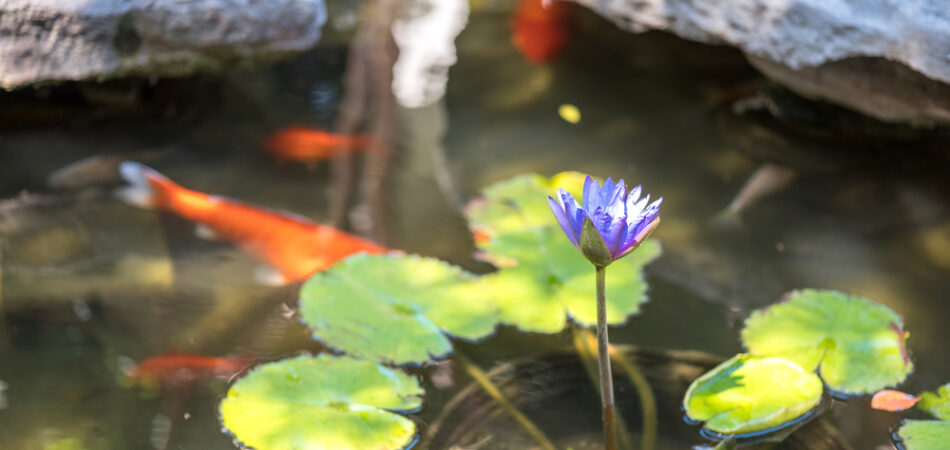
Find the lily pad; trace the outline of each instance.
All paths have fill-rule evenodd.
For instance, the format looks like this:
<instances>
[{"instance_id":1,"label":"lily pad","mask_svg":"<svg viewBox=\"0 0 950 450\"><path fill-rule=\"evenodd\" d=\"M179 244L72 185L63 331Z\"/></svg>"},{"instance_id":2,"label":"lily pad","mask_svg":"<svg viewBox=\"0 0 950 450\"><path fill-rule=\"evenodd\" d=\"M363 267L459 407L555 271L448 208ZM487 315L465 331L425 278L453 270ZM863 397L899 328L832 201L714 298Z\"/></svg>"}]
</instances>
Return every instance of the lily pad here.
<instances>
[{"instance_id":1,"label":"lily pad","mask_svg":"<svg viewBox=\"0 0 950 450\"><path fill-rule=\"evenodd\" d=\"M220 405L221 423L245 446L259 450L278 449L397 449L406 447L415 439L415 422L393 411L409 412L421 407L423 391L415 378L372 362L323 354L316 357L302 356L262 365L234 384Z\"/></svg>"},{"instance_id":2,"label":"lily pad","mask_svg":"<svg viewBox=\"0 0 950 450\"><path fill-rule=\"evenodd\" d=\"M791 292L780 302L755 312L747 319L742 334L743 341L751 354L763 356L779 356L794 361L807 370L818 370L821 377L831 389L841 394L852 395L871 393L903 381L913 368L905 347L907 334L904 330L901 317L885 306L865 298L836 291L807 289Z\"/></svg>"},{"instance_id":3,"label":"lily pad","mask_svg":"<svg viewBox=\"0 0 950 450\"><path fill-rule=\"evenodd\" d=\"M908 450L950 450L950 421L910 420L906 420L897 432L897 437L902 444L901 448Z\"/></svg>"},{"instance_id":4,"label":"lily pad","mask_svg":"<svg viewBox=\"0 0 950 450\"><path fill-rule=\"evenodd\" d=\"M302 318L311 328L315 338L336 349L364 358L396 364L421 363L449 355L453 351L448 335L467 340L476 340L492 333L498 321L497 307L486 294L481 280L473 274L433 258L410 256L358 254L312 276L302 287L300 293L300 311Z\"/></svg>"},{"instance_id":5,"label":"lily pad","mask_svg":"<svg viewBox=\"0 0 950 450\"><path fill-rule=\"evenodd\" d=\"M928 412L935 417L941 420L950 421L950 384L946 384L938 389L936 393L926 392L920 395L921 399L917 406L921 409Z\"/></svg>"},{"instance_id":6,"label":"lily pad","mask_svg":"<svg viewBox=\"0 0 950 450\"><path fill-rule=\"evenodd\" d=\"M822 382L815 374L786 359L774 357L758 357L746 354L740 354L721 364L694 381L687 392L684 401L685 410L689 418L705 422L705 428L716 433L739 435L766 430L783 425L803 416L818 405L823 391Z\"/></svg>"},{"instance_id":7,"label":"lily pad","mask_svg":"<svg viewBox=\"0 0 950 450\"><path fill-rule=\"evenodd\" d=\"M466 216L475 235L480 258L499 266L500 271L483 277L487 291L498 303L501 321L527 331L553 333L564 329L568 315L581 325L590 326L596 325L595 270L563 233L547 203L547 196L555 194L559 187L576 194L581 191L585 175L574 172L564 172L549 179L538 175L522 175L493 184L485 189L482 197L471 202L466 209ZM647 241L629 255L612 263L607 269L606 284L608 324L619 324L638 312L640 305L647 300L647 285L641 269L661 254L661 247L657 241Z\"/></svg>"}]
</instances>

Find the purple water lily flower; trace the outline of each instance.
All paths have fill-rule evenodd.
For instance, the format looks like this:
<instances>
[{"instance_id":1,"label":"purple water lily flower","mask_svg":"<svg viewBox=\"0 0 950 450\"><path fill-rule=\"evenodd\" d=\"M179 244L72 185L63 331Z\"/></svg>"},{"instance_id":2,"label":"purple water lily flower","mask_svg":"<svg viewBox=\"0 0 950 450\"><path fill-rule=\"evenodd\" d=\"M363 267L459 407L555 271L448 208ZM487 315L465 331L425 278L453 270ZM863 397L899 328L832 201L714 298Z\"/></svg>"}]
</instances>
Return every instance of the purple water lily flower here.
<instances>
[{"instance_id":1,"label":"purple water lily flower","mask_svg":"<svg viewBox=\"0 0 950 450\"><path fill-rule=\"evenodd\" d=\"M641 187L637 186L627 193L623 179L614 184L610 177L602 186L588 175L585 181L583 192L583 206L579 205L572 195L562 189L558 189L558 200L548 197L549 203L560 225L572 243L593 263L598 266L605 266L611 262L624 256L641 244L659 221L659 208L662 202L661 198L649 204L650 195L640 199Z\"/></svg>"}]
</instances>

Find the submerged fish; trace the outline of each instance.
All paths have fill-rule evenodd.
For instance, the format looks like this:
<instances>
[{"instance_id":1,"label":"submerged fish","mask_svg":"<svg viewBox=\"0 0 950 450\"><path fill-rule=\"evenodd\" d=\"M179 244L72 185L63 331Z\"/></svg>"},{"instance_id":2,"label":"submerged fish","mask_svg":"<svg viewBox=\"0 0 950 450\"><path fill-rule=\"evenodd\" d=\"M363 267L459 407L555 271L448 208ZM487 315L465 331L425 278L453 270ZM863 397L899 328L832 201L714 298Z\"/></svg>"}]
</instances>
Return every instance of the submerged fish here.
<instances>
[{"instance_id":1,"label":"submerged fish","mask_svg":"<svg viewBox=\"0 0 950 450\"><path fill-rule=\"evenodd\" d=\"M365 136L351 136L335 134L320 130L302 127L294 126L280 130L268 138L263 144L265 151L282 161L289 160L311 164L329 159L333 155L334 149L341 148L348 151L363 150L368 146L370 139Z\"/></svg>"},{"instance_id":2,"label":"submerged fish","mask_svg":"<svg viewBox=\"0 0 950 450\"><path fill-rule=\"evenodd\" d=\"M542 63L550 61L559 53L567 43L572 32L575 9L575 5L563 1L553 0L521 0L515 17L512 23L512 42L527 61L534 63Z\"/></svg>"},{"instance_id":3,"label":"submerged fish","mask_svg":"<svg viewBox=\"0 0 950 450\"><path fill-rule=\"evenodd\" d=\"M197 232L199 236L211 238L222 237L231 241L253 256L265 262L270 266L257 274L259 280L268 284L281 284L304 280L314 273L327 268L348 256L357 252L382 253L390 250L382 246L290 213L272 211L230 199L206 194L181 187L159 173L139 163L127 161L119 165L120 175L131 184L116 191L119 198L135 206L169 211L198 224Z\"/></svg>"},{"instance_id":4,"label":"submerged fish","mask_svg":"<svg viewBox=\"0 0 950 450\"><path fill-rule=\"evenodd\" d=\"M142 161L156 161L172 152L172 148L160 148L156 149L118 154L103 154L90 156L74 162L51 173L47 179L47 186L56 189L76 189L106 183L112 183L116 181L117 169L120 163L131 158Z\"/></svg>"},{"instance_id":5,"label":"submerged fish","mask_svg":"<svg viewBox=\"0 0 950 450\"><path fill-rule=\"evenodd\" d=\"M791 169L771 163L764 163L753 173L727 207L713 218L713 224L720 226L733 226L741 224L741 215L744 210L762 198L767 196L784 188L797 176L797 172Z\"/></svg>"},{"instance_id":6,"label":"submerged fish","mask_svg":"<svg viewBox=\"0 0 950 450\"><path fill-rule=\"evenodd\" d=\"M158 356L147 359L134 367L127 376L135 384L159 389L166 387L184 387L194 382L214 378L227 379L243 371L251 362L246 358L228 358L169 352Z\"/></svg>"}]
</instances>

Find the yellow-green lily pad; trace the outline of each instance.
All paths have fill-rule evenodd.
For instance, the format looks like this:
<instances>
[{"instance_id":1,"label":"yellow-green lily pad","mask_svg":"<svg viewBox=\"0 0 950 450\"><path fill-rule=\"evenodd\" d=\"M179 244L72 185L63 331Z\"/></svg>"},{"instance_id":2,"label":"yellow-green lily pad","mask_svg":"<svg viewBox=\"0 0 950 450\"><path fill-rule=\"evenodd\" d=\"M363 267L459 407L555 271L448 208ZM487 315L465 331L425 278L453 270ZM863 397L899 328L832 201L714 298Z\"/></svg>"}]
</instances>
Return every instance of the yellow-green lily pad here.
<instances>
[{"instance_id":1,"label":"yellow-green lily pad","mask_svg":"<svg viewBox=\"0 0 950 450\"><path fill-rule=\"evenodd\" d=\"M300 293L300 316L312 330L314 338L333 348L364 358L396 364L421 363L448 356L453 350L448 336L474 341L492 333L498 321L497 306L487 294L482 280L474 275L437 259L415 256L358 254L312 276L302 287Z\"/></svg>"},{"instance_id":2,"label":"yellow-green lily pad","mask_svg":"<svg viewBox=\"0 0 950 450\"><path fill-rule=\"evenodd\" d=\"M552 333L562 330L568 317L585 326L596 325L595 269L571 243L559 226L547 202L547 196L554 196L560 187L580 198L585 175L574 172L565 172L549 178L534 174L521 175L492 184L484 189L481 197L468 204L465 215L474 234L479 257L499 267L500 271L483 277L487 291L498 303L501 322L513 325L524 331ZM607 323L620 324L630 316L639 312L640 305L647 300L647 285L642 272L643 267L661 254L660 243L651 240L644 243L631 254L612 263L606 270Z\"/></svg>"},{"instance_id":3,"label":"yellow-green lily pad","mask_svg":"<svg viewBox=\"0 0 950 450\"><path fill-rule=\"evenodd\" d=\"M742 334L743 342L751 354L763 356L779 356L794 361L808 370L818 370L820 376L830 388L838 393L849 395L872 393L903 381L913 368L905 347L906 333L900 316L885 306L865 298L831 290L806 289L791 292L780 302L755 312L747 319Z\"/></svg>"},{"instance_id":4,"label":"yellow-green lily pad","mask_svg":"<svg viewBox=\"0 0 950 450\"><path fill-rule=\"evenodd\" d=\"M221 422L241 445L259 450L326 449L401 449L412 443L416 434L414 421L396 412L410 412L421 407L423 390L415 378L372 362L342 356L338 357L323 354L316 357L302 356L262 365L232 385L226 397L220 404Z\"/></svg>"},{"instance_id":5,"label":"yellow-green lily pad","mask_svg":"<svg viewBox=\"0 0 950 450\"><path fill-rule=\"evenodd\" d=\"M740 354L721 364L694 381L686 393L684 405L688 417L693 420L705 422L704 428L720 434L741 435L763 431L781 426L805 415L819 404L823 390L822 382L815 374L786 359L774 357L758 357L746 354Z\"/></svg>"},{"instance_id":6,"label":"yellow-green lily pad","mask_svg":"<svg viewBox=\"0 0 950 450\"><path fill-rule=\"evenodd\" d=\"M905 450L950 450L950 421L912 420L906 420L895 434L901 443L901 448Z\"/></svg>"},{"instance_id":7,"label":"yellow-green lily pad","mask_svg":"<svg viewBox=\"0 0 950 450\"><path fill-rule=\"evenodd\" d=\"M921 400L917 405L918 408L928 412L935 417L941 420L950 421L950 382L938 388L937 392L926 392L920 395Z\"/></svg>"}]
</instances>

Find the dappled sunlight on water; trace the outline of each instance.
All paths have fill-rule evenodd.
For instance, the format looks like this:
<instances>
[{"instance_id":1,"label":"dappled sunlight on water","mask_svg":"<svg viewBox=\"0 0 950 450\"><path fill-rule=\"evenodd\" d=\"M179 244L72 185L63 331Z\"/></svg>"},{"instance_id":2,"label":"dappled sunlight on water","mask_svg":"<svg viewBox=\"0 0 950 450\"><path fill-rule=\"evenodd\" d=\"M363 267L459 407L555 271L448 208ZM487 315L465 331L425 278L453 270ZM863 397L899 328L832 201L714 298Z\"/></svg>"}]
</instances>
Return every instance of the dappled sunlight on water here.
<instances>
[{"instance_id":1,"label":"dappled sunlight on water","mask_svg":"<svg viewBox=\"0 0 950 450\"><path fill-rule=\"evenodd\" d=\"M388 247L445 259L479 273L491 268L473 258L474 246L458 208L486 185L522 172L552 174L570 169L644 185L664 197L663 223L653 236L663 243L665 255L646 269L651 299L636 317L611 332L615 343L670 349L689 349L727 356L741 350L737 335L745 315L796 287L846 290L885 303L904 318L917 371L903 388L912 393L945 382L950 366L943 343L947 336L943 322L950 312L950 181L944 175L950 156L950 137L937 134L919 145L914 139L895 139L888 154L879 148L859 159L864 140L829 138L806 127L798 134L754 122L715 101L749 82L765 84L737 51L686 42L661 33L626 34L590 14L581 13L574 37L560 56L545 66L529 64L510 46L509 8L476 7L458 41L459 62L451 69L446 99L430 109L400 111L404 126L384 191ZM98 154L143 161L188 188L297 213L323 224L331 220L332 164L279 163L262 151L262 143L276 131L297 124L330 129L342 91L346 31L332 34L313 51L267 69L232 71L219 78L181 80L147 88L181 94L133 114L62 101L74 86L51 88L53 101L63 103L55 116L23 115L21 127L10 110L0 115L0 374L0 448L40 448L67 439L80 439L86 448L149 448L164 441L168 448L233 449L217 421L217 403L227 388L222 381L199 382L191 389L150 398L119 383L123 358L138 362L170 350L219 356L252 356L258 362L321 348L294 316L298 286L266 287L252 279L258 262L226 241L199 240L191 224L171 214L135 209L112 198L120 179L110 168L52 190L46 177L68 164ZM505 327L482 344L461 346L469 357L485 368L515 357L540 355L569 345L570 337L516 333ZM762 162L774 162L797 173L787 186L745 205L735 222L723 227L711 224ZM896 415L835 413L848 406L834 405L831 419L855 449L885 445ZM420 416L422 435L450 396L468 381L456 373L429 394ZM702 442L695 430L676 425L662 448ZM572 125L557 114L562 104L576 105L582 118ZM346 218L350 230L359 230L366 211L357 209ZM434 156L442 131L425 134L445 119L444 155ZM691 365L671 369L679 378L699 375ZM816 138L826 146L815 152Z\"/></svg>"}]
</instances>

